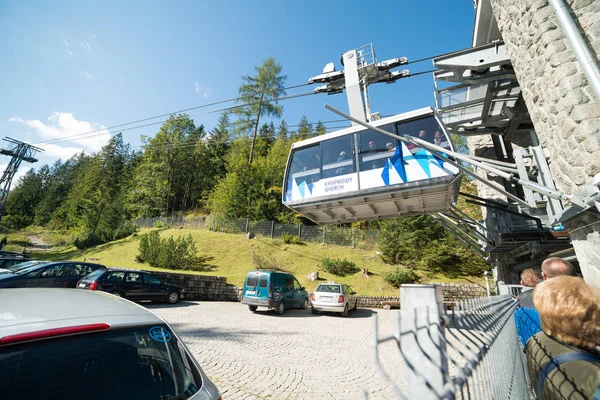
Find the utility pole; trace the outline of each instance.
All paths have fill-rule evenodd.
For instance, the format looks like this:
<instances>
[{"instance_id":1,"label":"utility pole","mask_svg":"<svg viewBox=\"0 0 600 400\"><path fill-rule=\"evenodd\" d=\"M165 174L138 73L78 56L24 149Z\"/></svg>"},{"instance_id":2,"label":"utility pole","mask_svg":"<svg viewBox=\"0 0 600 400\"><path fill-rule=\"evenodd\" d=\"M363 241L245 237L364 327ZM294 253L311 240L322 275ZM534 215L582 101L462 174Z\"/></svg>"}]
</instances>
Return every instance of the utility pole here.
<instances>
[{"instance_id":1,"label":"utility pole","mask_svg":"<svg viewBox=\"0 0 600 400\"><path fill-rule=\"evenodd\" d=\"M7 200L12 181L22 161L33 163L39 161L34 156L36 152L45 151L42 149L34 146L8 137L2 139L10 144L5 148L0 148L0 154L11 156L12 158L2 175L0 179L0 222L4 213Z\"/></svg>"}]
</instances>

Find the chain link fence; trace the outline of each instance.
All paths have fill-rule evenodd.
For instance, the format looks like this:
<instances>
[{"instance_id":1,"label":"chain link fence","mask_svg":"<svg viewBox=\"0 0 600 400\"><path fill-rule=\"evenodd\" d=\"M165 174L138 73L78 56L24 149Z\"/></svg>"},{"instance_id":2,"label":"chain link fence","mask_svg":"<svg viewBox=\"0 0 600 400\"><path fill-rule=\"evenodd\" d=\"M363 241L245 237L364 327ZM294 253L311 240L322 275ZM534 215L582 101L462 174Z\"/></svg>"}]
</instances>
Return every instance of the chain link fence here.
<instances>
[{"instance_id":1,"label":"chain link fence","mask_svg":"<svg viewBox=\"0 0 600 400\"><path fill-rule=\"evenodd\" d=\"M257 236L276 238L280 238L285 234L297 236L301 240L306 242L370 248L375 247L378 230L367 230L343 227L294 224L283 224L272 221L254 221L246 218L238 219L231 219L215 218L211 216L190 218L186 219L181 216L173 216L169 217L158 217L138 219L134 222L139 228L168 227L197 230L205 230L235 234L244 234L251 233Z\"/></svg>"},{"instance_id":2,"label":"chain link fence","mask_svg":"<svg viewBox=\"0 0 600 400\"><path fill-rule=\"evenodd\" d=\"M386 380L393 393L400 399L436 400L441 399L530 399L531 394L526 372L526 365L517 334L513 312L516 305L513 297L508 294L484 298L461 301L448 305L443 305L441 287L433 285L401 285L401 305L396 332L388 337L379 337L377 317L373 316L373 359L380 373ZM399 351L398 368L403 368L402 383L391 378L380 361L379 346L387 342L394 342ZM369 395L365 390L363 398L368 399Z\"/></svg>"}]
</instances>

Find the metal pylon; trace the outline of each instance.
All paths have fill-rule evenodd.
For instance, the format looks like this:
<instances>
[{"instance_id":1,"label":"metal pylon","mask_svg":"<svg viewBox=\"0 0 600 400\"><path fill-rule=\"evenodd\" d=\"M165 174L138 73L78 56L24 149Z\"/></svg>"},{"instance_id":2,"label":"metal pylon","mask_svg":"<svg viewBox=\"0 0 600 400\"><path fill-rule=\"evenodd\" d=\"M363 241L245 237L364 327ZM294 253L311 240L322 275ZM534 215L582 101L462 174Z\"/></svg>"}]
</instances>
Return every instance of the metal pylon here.
<instances>
[{"instance_id":1,"label":"metal pylon","mask_svg":"<svg viewBox=\"0 0 600 400\"><path fill-rule=\"evenodd\" d=\"M35 146L7 137L2 140L8 142L8 146L0 149L0 154L13 157L0 178L0 222L5 210L6 203L13 178L17 171L22 161L33 163L39 161L33 156L38 152L43 151L44 150Z\"/></svg>"}]
</instances>

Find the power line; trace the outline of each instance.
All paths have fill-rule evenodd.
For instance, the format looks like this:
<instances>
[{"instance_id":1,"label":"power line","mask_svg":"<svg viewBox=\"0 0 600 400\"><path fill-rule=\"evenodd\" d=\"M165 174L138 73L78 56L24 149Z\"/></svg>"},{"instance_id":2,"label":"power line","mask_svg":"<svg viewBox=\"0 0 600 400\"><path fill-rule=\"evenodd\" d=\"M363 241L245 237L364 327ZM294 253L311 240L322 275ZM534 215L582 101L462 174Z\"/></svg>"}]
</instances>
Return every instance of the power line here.
<instances>
[{"instance_id":1,"label":"power line","mask_svg":"<svg viewBox=\"0 0 600 400\"><path fill-rule=\"evenodd\" d=\"M240 100L243 98L241 97L234 98L220 101L180 110L164 114L154 116L125 123L119 124L104 128L90 131L68 136L58 139L54 139L37 143L40 144L61 142L65 139L74 138L81 136L86 136L89 134L105 131L121 127L135 124L155 119L169 116L173 114L177 114L189 111L208 107ZM292 89L310 85L306 83L283 88L282 91ZM269 100L272 101L276 101L279 99ZM145 126L149 126L152 124L144 125Z\"/></svg>"},{"instance_id":2,"label":"power line","mask_svg":"<svg viewBox=\"0 0 600 400\"><path fill-rule=\"evenodd\" d=\"M165 123L168 120L159 121L137 126L116 130L118 131L109 131L108 128L101 130L101 133L90 134L98 131L93 131L86 134L85 139L104 135L107 133L111 135L122 132ZM228 107L197 114L194 116L201 116L235 109L249 106L260 103L260 101L252 102ZM276 98L269 101L281 101L315 94L314 92L310 91ZM84 134L80 134L57 139L51 141L43 142L41 143L51 144L72 141L74 136L80 136ZM172 114L164 114L168 116Z\"/></svg>"}]
</instances>

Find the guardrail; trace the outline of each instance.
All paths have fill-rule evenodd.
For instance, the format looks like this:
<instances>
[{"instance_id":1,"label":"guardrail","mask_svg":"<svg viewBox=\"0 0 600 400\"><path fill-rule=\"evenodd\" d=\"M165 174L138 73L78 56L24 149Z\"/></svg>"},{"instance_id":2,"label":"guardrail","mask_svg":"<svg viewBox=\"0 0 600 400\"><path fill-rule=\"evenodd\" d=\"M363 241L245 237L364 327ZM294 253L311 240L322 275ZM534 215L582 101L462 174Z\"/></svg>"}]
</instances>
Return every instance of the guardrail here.
<instances>
[{"instance_id":1,"label":"guardrail","mask_svg":"<svg viewBox=\"0 0 600 400\"><path fill-rule=\"evenodd\" d=\"M400 291L402 308L399 314L396 332L388 337L378 337L377 316L373 316L373 361L395 395L401 399L431 400L436 399L530 399L524 358L517 334L513 312L516 306L514 299L509 294L455 302L450 308L442 306L442 287L434 285L402 285ZM400 353L403 382L394 381L386 371L379 358L379 346L387 342L394 342ZM368 399L369 395L365 390L363 398Z\"/></svg>"}]
</instances>

